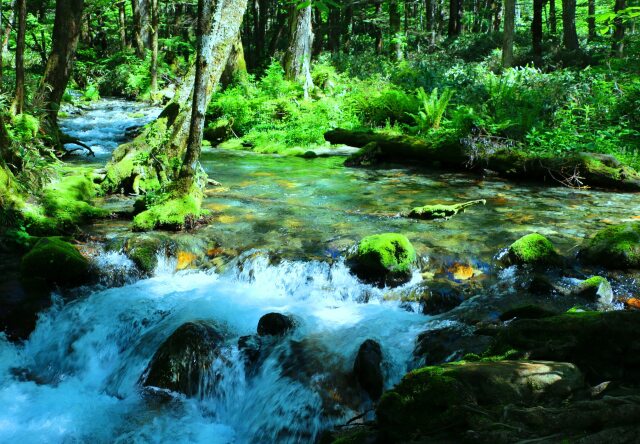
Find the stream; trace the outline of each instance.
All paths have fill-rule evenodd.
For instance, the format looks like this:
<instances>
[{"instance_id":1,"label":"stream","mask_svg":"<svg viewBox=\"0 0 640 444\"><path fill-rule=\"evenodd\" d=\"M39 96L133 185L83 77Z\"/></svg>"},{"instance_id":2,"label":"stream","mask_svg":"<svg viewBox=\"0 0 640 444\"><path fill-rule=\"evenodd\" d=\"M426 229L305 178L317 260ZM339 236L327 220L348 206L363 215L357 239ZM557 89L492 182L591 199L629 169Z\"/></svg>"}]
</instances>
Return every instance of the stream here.
<instances>
[{"instance_id":1,"label":"stream","mask_svg":"<svg viewBox=\"0 0 640 444\"><path fill-rule=\"evenodd\" d=\"M93 260L103 273L125 275L125 280L112 280L74 290L73 295L53 293L54 307L41 314L34 332L22 345L0 340L0 442L50 443L275 443L313 442L324 429L342 423L371 408L371 401L351 389L350 374L358 348L366 339L374 339L382 345L385 388L390 388L417 363L413 353L417 336L425 330L457 323L460 317L495 312L496 300L521 300L514 269L502 269L495 260L499 252L520 236L535 231L550 237L562 253L572 257L579 242L596 230L640 215L635 195L515 184L493 178L485 180L464 174L403 168L353 169L342 167L343 157L323 157L311 160L207 149L201 163L209 175L223 185L208 189L205 207L212 211L214 222L191 233L172 235L200 249L213 245L230 253L223 263L206 268L180 270L175 255L161 255L152 277L138 278L131 262L121 251L96 249ZM218 390L207 396L160 402L141 395L140 378L157 348L180 325L193 320L213 320L225 336L221 354L227 364L220 368ZM362 236L385 232L402 232L412 241L422 261L411 282L393 291L363 284L350 274L343 261L345 254ZM76 162L104 163L124 137L124 129L150 121L160 110L120 100L104 99L62 120L61 128L91 146L96 158L77 157ZM238 338L255 333L259 318L270 311L290 314L298 324L292 334L274 346L254 375L247 375L238 348ZM401 295L431 278L471 290L474 296L447 315L425 315ZM486 206L476 206L446 222L424 222L395 217L399 212L432 202L456 202L486 198ZM99 221L86 230L112 244L131 236L127 220ZM633 277L622 276L613 283L618 297L639 285ZM546 302L565 310L576 302L550 296ZM594 271L575 268L562 279L584 278Z\"/></svg>"}]
</instances>

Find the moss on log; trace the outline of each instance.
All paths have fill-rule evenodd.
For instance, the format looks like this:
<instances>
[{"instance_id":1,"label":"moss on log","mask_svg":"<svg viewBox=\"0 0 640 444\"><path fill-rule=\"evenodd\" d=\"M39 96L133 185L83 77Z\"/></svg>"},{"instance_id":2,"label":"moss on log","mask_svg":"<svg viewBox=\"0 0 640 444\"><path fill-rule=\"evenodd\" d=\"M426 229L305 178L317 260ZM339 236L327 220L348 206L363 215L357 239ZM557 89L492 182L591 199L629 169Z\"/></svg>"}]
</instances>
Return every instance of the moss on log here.
<instances>
[{"instance_id":1,"label":"moss on log","mask_svg":"<svg viewBox=\"0 0 640 444\"><path fill-rule=\"evenodd\" d=\"M493 171L504 177L516 180L526 180L544 182L550 185L574 187L593 187L631 191L640 191L640 173L629 167L621 164L614 156L592 153L579 153L553 158L533 156L516 149L503 149L478 158L465 146L459 134L444 131L421 138L403 135L392 135L366 130L355 130L335 129L325 133L325 139L333 144L343 144L363 149L360 152L349 158L345 164L349 166L369 165L381 162L388 162L435 167L442 167L459 170Z\"/></svg>"}]
</instances>

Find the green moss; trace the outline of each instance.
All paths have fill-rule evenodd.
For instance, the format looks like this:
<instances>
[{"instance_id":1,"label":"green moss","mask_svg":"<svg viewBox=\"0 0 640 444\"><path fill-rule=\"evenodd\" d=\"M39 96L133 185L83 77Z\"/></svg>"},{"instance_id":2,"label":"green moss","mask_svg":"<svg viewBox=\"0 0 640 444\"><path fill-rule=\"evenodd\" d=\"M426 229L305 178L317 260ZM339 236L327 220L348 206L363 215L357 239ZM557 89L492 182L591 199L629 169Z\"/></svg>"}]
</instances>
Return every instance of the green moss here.
<instances>
[{"instance_id":1,"label":"green moss","mask_svg":"<svg viewBox=\"0 0 640 444\"><path fill-rule=\"evenodd\" d=\"M525 264L548 265L559 262L559 256L551 242L545 237L536 233L532 233L521 238L516 241L509 247L507 255L509 262L516 264Z\"/></svg>"},{"instance_id":2,"label":"green moss","mask_svg":"<svg viewBox=\"0 0 640 444\"><path fill-rule=\"evenodd\" d=\"M124 250L127 255L143 273L152 273L158 262L158 253L163 247L163 240L155 237L151 238L142 236L137 236L128 240L127 241L124 246Z\"/></svg>"},{"instance_id":3,"label":"green moss","mask_svg":"<svg viewBox=\"0 0 640 444\"><path fill-rule=\"evenodd\" d=\"M460 204L446 205L441 204L429 205L414 208L409 212L403 215L410 218L425 220L448 219L456 215L460 212L464 212L465 209L476 204L486 204L486 200L482 199L483 200L477 200L461 203Z\"/></svg>"},{"instance_id":4,"label":"green moss","mask_svg":"<svg viewBox=\"0 0 640 444\"><path fill-rule=\"evenodd\" d=\"M614 269L640 268L640 222L634 222L609 227L597 232L594 237L587 241L585 246L580 250L580 258L586 262Z\"/></svg>"},{"instance_id":5,"label":"green moss","mask_svg":"<svg viewBox=\"0 0 640 444\"><path fill-rule=\"evenodd\" d=\"M72 245L56 237L50 237L39 240L31 250L22 258L21 265L21 270L23 278L30 279L34 278L41 279L51 283L57 283L63 285L73 285L81 282L88 277L89 264L86 258L80 254L78 250Z\"/></svg>"},{"instance_id":6,"label":"green moss","mask_svg":"<svg viewBox=\"0 0 640 444\"><path fill-rule=\"evenodd\" d=\"M186 228L191 228L207 213L201 209L203 195L201 190L195 186L187 193L176 191L170 192L163 195L150 204L146 210L135 216L133 223L133 231L147 231L157 229L182 230Z\"/></svg>"},{"instance_id":7,"label":"green moss","mask_svg":"<svg viewBox=\"0 0 640 444\"><path fill-rule=\"evenodd\" d=\"M599 300L605 303L610 303L613 298L613 293L612 288L609 282L606 278L599 276L594 276L579 283L572 292L578 295L593 300Z\"/></svg>"},{"instance_id":8,"label":"green moss","mask_svg":"<svg viewBox=\"0 0 640 444\"><path fill-rule=\"evenodd\" d=\"M33 139L37 136L39 129L39 121L37 117L27 114L17 114L13 119L13 136L20 141L25 142L29 141Z\"/></svg>"},{"instance_id":9,"label":"green moss","mask_svg":"<svg viewBox=\"0 0 640 444\"><path fill-rule=\"evenodd\" d=\"M357 251L348 258L347 262L355 274L363 280L381 285L386 284L395 285L409 281L411 273L411 269L416 259L416 251L410 242L404 235L396 233L386 233L364 237L358 245Z\"/></svg>"}]
</instances>

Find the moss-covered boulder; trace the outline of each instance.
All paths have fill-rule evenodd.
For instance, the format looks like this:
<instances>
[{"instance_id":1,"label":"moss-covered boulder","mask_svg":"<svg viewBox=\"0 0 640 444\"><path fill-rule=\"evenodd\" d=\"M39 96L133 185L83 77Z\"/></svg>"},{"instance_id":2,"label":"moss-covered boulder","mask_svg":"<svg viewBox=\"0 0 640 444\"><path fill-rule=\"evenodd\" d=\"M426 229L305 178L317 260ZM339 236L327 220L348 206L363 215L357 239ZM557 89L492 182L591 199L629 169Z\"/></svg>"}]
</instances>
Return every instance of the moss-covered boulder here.
<instances>
[{"instance_id":1,"label":"moss-covered boulder","mask_svg":"<svg viewBox=\"0 0 640 444\"><path fill-rule=\"evenodd\" d=\"M219 350L224 338L212 324L202 321L184 323L170 335L155 353L142 377L142 385L146 387L154 387L184 394L188 396L204 396L210 393L219 378L214 368L214 363L219 357Z\"/></svg>"},{"instance_id":2,"label":"moss-covered boulder","mask_svg":"<svg viewBox=\"0 0 640 444\"><path fill-rule=\"evenodd\" d=\"M199 221L200 223L208 211L201 209L203 194L198 185L193 185L190 190L184 192L176 190L149 200L145 210L135 216L133 222L133 231L148 231L156 229L162 229L178 231L195 227Z\"/></svg>"},{"instance_id":3,"label":"moss-covered boulder","mask_svg":"<svg viewBox=\"0 0 640 444\"><path fill-rule=\"evenodd\" d=\"M597 232L591 239L587 240L579 252L579 256L581 260L587 263L597 265L611 269L640 269L640 222L629 223L611 226Z\"/></svg>"},{"instance_id":4,"label":"moss-covered boulder","mask_svg":"<svg viewBox=\"0 0 640 444\"><path fill-rule=\"evenodd\" d=\"M408 373L396 387L382 396L376 411L378 424L383 442L403 442L412 437L436 434L447 428L449 438L484 420L482 411L493 406L511 404L530 405L546 399L563 399L584 386L581 372L571 363L539 361L496 361L492 362L462 362L422 368Z\"/></svg>"},{"instance_id":5,"label":"moss-covered boulder","mask_svg":"<svg viewBox=\"0 0 640 444\"><path fill-rule=\"evenodd\" d=\"M583 370L590 382L597 383L608 380L623 380L635 383L640 379L640 343L633 338L634 332L640 331L640 312L634 311L587 312L566 313L542 319L528 319L514 320L498 332L491 347L491 353L499 354L515 349L527 355L532 359L554 360L574 363Z\"/></svg>"},{"instance_id":6,"label":"moss-covered boulder","mask_svg":"<svg viewBox=\"0 0 640 444\"><path fill-rule=\"evenodd\" d=\"M139 270L145 274L149 274L154 271L158 263L158 254L162 252L166 252L168 242L167 239L154 236L148 236L140 235L128 239L124 242L123 249L125 253L134 263Z\"/></svg>"},{"instance_id":7,"label":"moss-covered boulder","mask_svg":"<svg viewBox=\"0 0 640 444\"><path fill-rule=\"evenodd\" d=\"M381 286L396 286L408 282L411 277L411 269L416 260L416 253L412 244L404 235L396 233L386 233L364 237L359 243L355 252L348 257L347 264L355 275L364 281Z\"/></svg>"},{"instance_id":8,"label":"moss-covered boulder","mask_svg":"<svg viewBox=\"0 0 640 444\"><path fill-rule=\"evenodd\" d=\"M40 239L28 253L23 256L21 263L21 271L24 279L40 279L49 283L53 283L65 286L70 286L79 284L86 280L89 276L89 262L73 245L58 238L54 237Z\"/></svg>"},{"instance_id":9,"label":"moss-covered boulder","mask_svg":"<svg viewBox=\"0 0 640 444\"><path fill-rule=\"evenodd\" d=\"M572 290L572 293L592 301L598 301L605 304L610 304L613 300L614 294L610 283L606 278L599 276L594 276L582 281Z\"/></svg>"},{"instance_id":10,"label":"moss-covered boulder","mask_svg":"<svg viewBox=\"0 0 640 444\"><path fill-rule=\"evenodd\" d=\"M509 246L505 259L509 264L526 265L553 265L560 263L560 257L553 245L546 237L536 233L532 233L522 237Z\"/></svg>"}]
</instances>

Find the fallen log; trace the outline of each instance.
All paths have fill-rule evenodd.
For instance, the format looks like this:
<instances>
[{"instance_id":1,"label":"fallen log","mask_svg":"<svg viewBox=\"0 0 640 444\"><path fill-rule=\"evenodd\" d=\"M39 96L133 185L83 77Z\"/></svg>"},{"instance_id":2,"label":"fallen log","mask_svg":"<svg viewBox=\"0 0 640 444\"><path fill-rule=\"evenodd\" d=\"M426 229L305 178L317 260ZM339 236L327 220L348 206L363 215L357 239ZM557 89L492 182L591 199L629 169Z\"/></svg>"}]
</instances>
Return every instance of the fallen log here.
<instances>
[{"instance_id":1,"label":"fallen log","mask_svg":"<svg viewBox=\"0 0 640 444\"><path fill-rule=\"evenodd\" d=\"M335 129L325 133L325 139L332 144L343 144L360 148L359 152L345 160L345 166L368 166L383 162L397 163L407 165L418 165L484 173L490 171L508 179L544 182L550 185L563 186L574 188L586 188L593 187L629 191L640 191L640 173L630 167L623 165L613 156L594 153L577 153L559 157L543 157L530 155L522 150L502 148L479 156L466 146L458 136L445 132L440 135L433 135L426 139L403 135L392 135L366 130L355 130Z\"/></svg>"}]
</instances>

